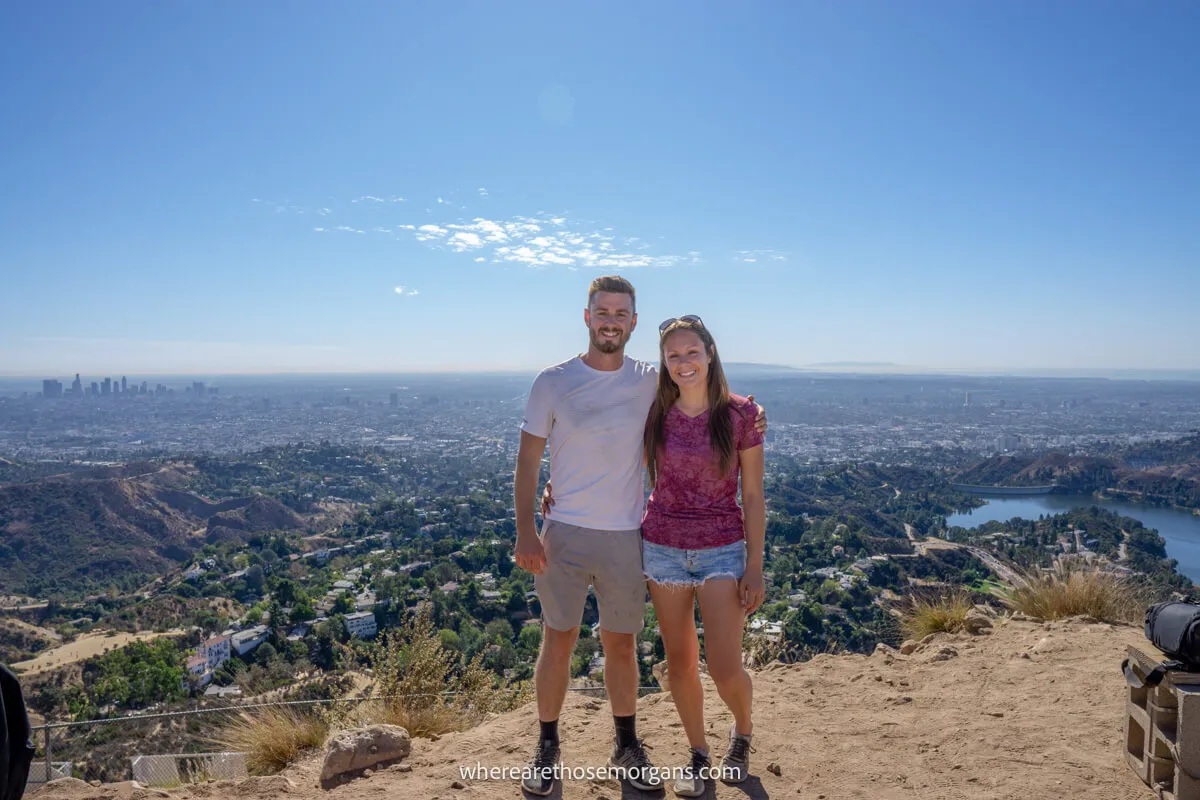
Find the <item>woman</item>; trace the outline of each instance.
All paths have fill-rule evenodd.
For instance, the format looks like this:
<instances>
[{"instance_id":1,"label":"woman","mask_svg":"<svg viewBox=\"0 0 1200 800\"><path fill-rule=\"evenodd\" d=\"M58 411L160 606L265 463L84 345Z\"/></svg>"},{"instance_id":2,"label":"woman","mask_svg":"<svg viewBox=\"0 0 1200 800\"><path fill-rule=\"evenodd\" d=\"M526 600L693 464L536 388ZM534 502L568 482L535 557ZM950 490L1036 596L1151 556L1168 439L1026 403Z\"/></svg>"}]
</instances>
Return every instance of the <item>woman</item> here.
<instances>
[{"instance_id":1,"label":"woman","mask_svg":"<svg viewBox=\"0 0 1200 800\"><path fill-rule=\"evenodd\" d=\"M649 414L644 439L648 475L652 489L642 523L643 564L666 652L670 690L691 747L690 762L674 785L677 795L702 795L711 765L705 734L694 604L698 598L703 622L707 670L734 718L729 745L720 763L722 779L739 783L747 774L752 728L752 682L742 663L743 624L764 601L763 560L765 525L763 437L755 428L756 404L729 391L713 337L699 317L689 315L660 324L660 364L657 396ZM742 507L736 501L741 476Z\"/></svg>"}]
</instances>

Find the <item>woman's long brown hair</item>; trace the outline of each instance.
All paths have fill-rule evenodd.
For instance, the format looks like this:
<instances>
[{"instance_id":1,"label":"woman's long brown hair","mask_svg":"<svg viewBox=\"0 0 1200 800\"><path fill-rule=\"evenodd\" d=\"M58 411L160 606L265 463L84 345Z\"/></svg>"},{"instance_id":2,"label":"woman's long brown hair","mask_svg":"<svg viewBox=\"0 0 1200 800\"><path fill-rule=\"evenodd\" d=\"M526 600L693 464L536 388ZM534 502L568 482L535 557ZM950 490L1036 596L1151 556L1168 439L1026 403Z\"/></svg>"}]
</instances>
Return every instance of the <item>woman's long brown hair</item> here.
<instances>
[{"instance_id":1,"label":"woman's long brown hair","mask_svg":"<svg viewBox=\"0 0 1200 800\"><path fill-rule=\"evenodd\" d=\"M709 413L708 426L709 436L719 475L727 475L733 467L735 452L733 423L728 412L730 392L713 337L701 323L676 319L660 336L660 364L656 397L649 412L644 434L644 449L651 488L656 485L659 456L664 440L664 425L666 415L679 397L679 388L671 377L665 361L664 345L667 337L678 331L687 330L697 334L711 357L708 367L707 386Z\"/></svg>"}]
</instances>

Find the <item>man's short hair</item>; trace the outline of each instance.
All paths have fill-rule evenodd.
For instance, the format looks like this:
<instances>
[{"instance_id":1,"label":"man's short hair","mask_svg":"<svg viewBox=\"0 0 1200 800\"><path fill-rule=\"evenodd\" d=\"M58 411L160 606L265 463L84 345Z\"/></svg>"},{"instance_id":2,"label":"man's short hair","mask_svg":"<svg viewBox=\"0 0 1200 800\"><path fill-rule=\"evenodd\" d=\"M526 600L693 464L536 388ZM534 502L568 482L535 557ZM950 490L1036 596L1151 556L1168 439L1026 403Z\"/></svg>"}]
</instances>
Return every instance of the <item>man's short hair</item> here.
<instances>
[{"instance_id":1,"label":"man's short hair","mask_svg":"<svg viewBox=\"0 0 1200 800\"><path fill-rule=\"evenodd\" d=\"M636 313L636 295L633 285L625 278L615 275L598 277L592 281L589 288L588 305L592 304L596 293L601 292L622 293L630 295L633 312Z\"/></svg>"}]
</instances>

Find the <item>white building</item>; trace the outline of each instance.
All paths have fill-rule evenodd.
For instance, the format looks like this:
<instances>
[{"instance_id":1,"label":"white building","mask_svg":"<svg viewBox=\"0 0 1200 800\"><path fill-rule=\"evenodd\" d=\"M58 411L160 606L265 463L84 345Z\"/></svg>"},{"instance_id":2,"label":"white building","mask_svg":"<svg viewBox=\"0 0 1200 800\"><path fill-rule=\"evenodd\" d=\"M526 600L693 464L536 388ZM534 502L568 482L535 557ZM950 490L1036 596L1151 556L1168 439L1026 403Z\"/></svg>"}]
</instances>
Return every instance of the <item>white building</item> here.
<instances>
[{"instance_id":1,"label":"white building","mask_svg":"<svg viewBox=\"0 0 1200 800\"><path fill-rule=\"evenodd\" d=\"M268 631L267 626L260 625L253 628L234 634L231 638L232 649L240 656L250 652L256 648L266 640Z\"/></svg>"},{"instance_id":2,"label":"white building","mask_svg":"<svg viewBox=\"0 0 1200 800\"><path fill-rule=\"evenodd\" d=\"M347 615L344 618L347 629L350 635L361 638L370 638L375 636L377 632L376 621L374 613L369 611L363 611Z\"/></svg>"},{"instance_id":3,"label":"white building","mask_svg":"<svg viewBox=\"0 0 1200 800\"><path fill-rule=\"evenodd\" d=\"M212 637L201 644L197 650L197 654L204 657L209 669L213 671L229 660L231 652L231 636L227 634Z\"/></svg>"},{"instance_id":4,"label":"white building","mask_svg":"<svg viewBox=\"0 0 1200 800\"><path fill-rule=\"evenodd\" d=\"M202 655L197 654L189 657L187 664L187 669L189 677L194 680L197 687L204 687L212 680L212 671L209 669L206 657ZM185 689L187 686L187 680L185 679Z\"/></svg>"},{"instance_id":5,"label":"white building","mask_svg":"<svg viewBox=\"0 0 1200 800\"><path fill-rule=\"evenodd\" d=\"M781 622L765 620L761 618L756 618L750 621L751 636L759 636L772 641L777 641L782 637L783 631L783 626Z\"/></svg>"}]
</instances>

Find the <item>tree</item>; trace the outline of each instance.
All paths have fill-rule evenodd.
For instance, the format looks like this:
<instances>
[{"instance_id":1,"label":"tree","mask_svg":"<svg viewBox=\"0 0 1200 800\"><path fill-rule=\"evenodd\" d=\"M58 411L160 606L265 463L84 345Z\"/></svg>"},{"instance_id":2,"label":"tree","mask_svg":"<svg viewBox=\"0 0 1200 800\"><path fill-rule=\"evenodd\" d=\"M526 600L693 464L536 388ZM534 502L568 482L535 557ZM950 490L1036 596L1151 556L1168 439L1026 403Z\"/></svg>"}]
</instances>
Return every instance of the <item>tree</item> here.
<instances>
[{"instance_id":1,"label":"tree","mask_svg":"<svg viewBox=\"0 0 1200 800\"><path fill-rule=\"evenodd\" d=\"M343 593L337 597L331 610L331 614L342 614L353 613L355 609L353 597L348 593Z\"/></svg>"},{"instance_id":2,"label":"tree","mask_svg":"<svg viewBox=\"0 0 1200 800\"><path fill-rule=\"evenodd\" d=\"M542 637L542 632L540 627L536 625L528 625L523 626L518 637L518 648L527 655L536 654L539 650Z\"/></svg>"},{"instance_id":3,"label":"tree","mask_svg":"<svg viewBox=\"0 0 1200 800\"><path fill-rule=\"evenodd\" d=\"M290 579L285 578L278 581L274 591L274 595L283 606L292 606L298 601L300 593L295 582Z\"/></svg>"},{"instance_id":4,"label":"tree","mask_svg":"<svg viewBox=\"0 0 1200 800\"><path fill-rule=\"evenodd\" d=\"M309 604L306 599L297 604L293 609L291 613L291 623L298 623L310 620L315 619L316 613L313 607Z\"/></svg>"},{"instance_id":5,"label":"tree","mask_svg":"<svg viewBox=\"0 0 1200 800\"><path fill-rule=\"evenodd\" d=\"M440 629L438 633L443 647L448 650L461 651L461 638L457 632L449 629Z\"/></svg>"},{"instance_id":6,"label":"tree","mask_svg":"<svg viewBox=\"0 0 1200 800\"><path fill-rule=\"evenodd\" d=\"M256 649L255 658L258 663L265 667L278 658L277 649L268 642L265 642Z\"/></svg>"},{"instance_id":7,"label":"tree","mask_svg":"<svg viewBox=\"0 0 1200 800\"><path fill-rule=\"evenodd\" d=\"M327 672L332 672L340 666L340 656L336 640L328 624L318 625L315 635L311 637L309 648L309 660L317 667Z\"/></svg>"},{"instance_id":8,"label":"tree","mask_svg":"<svg viewBox=\"0 0 1200 800\"><path fill-rule=\"evenodd\" d=\"M485 627L485 639L490 643L498 644L511 643L514 637L514 632L512 626L506 619L499 618L491 621Z\"/></svg>"}]
</instances>

